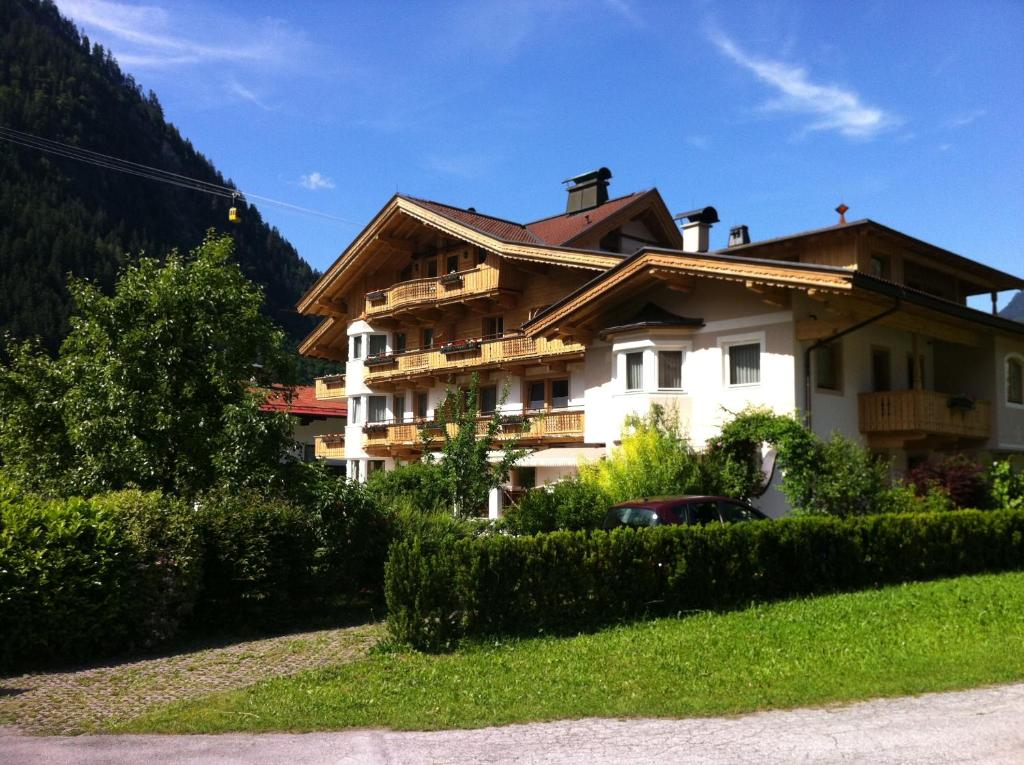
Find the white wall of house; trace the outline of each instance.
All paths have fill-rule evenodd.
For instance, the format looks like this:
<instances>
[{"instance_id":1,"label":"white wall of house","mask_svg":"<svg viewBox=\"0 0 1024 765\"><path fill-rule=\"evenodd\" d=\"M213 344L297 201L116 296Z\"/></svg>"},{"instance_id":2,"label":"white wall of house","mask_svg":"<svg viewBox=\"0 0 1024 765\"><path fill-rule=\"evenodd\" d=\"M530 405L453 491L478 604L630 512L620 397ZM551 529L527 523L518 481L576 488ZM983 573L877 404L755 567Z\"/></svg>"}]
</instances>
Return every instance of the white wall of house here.
<instances>
[{"instance_id":1,"label":"white wall of house","mask_svg":"<svg viewBox=\"0 0 1024 765\"><path fill-rule=\"evenodd\" d=\"M1012 358L1024 362L1024 340L1000 336L995 339L993 351L995 371L996 369L993 401L995 426L991 447L999 451L1009 451L1024 452L1024 405L1008 402L1007 377L1007 363Z\"/></svg>"}]
</instances>

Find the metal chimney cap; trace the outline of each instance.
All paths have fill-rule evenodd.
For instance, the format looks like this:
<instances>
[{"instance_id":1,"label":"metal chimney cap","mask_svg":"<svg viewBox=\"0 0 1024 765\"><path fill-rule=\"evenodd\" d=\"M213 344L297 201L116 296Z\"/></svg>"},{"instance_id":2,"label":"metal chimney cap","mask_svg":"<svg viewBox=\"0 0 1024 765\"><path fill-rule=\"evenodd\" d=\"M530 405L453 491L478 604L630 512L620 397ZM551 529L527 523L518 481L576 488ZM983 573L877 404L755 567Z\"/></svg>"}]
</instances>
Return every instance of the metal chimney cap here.
<instances>
[{"instance_id":1,"label":"metal chimney cap","mask_svg":"<svg viewBox=\"0 0 1024 765\"><path fill-rule=\"evenodd\" d=\"M591 181L608 181L612 176L612 172L606 167L600 167L600 168L580 174L576 176L565 179L561 183L570 183L579 184Z\"/></svg>"},{"instance_id":2,"label":"metal chimney cap","mask_svg":"<svg viewBox=\"0 0 1024 765\"><path fill-rule=\"evenodd\" d=\"M687 218L690 222L699 222L709 224L713 224L719 222L719 216L713 205L685 212L676 214L673 220L680 221Z\"/></svg>"}]
</instances>

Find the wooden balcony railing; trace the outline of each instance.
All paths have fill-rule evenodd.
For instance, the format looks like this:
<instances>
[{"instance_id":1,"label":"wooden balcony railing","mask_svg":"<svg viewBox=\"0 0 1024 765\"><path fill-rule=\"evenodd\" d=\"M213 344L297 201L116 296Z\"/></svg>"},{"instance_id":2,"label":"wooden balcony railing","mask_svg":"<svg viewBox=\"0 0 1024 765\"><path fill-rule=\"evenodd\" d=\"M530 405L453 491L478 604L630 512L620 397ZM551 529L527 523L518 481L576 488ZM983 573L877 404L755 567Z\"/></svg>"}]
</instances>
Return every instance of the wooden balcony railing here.
<instances>
[{"instance_id":1,"label":"wooden balcony railing","mask_svg":"<svg viewBox=\"0 0 1024 765\"><path fill-rule=\"evenodd\" d=\"M364 378L367 385L395 380L472 368L512 366L533 361L538 363L558 357L582 356L586 347L580 343L572 343L559 339L534 338L520 335L480 341L477 347L457 353L444 353L440 347L426 350L409 351L395 355L395 363L378 371L368 369Z\"/></svg>"},{"instance_id":2,"label":"wooden balcony railing","mask_svg":"<svg viewBox=\"0 0 1024 765\"><path fill-rule=\"evenodd\" d=\"M503 412L511 421L504 425L496 435L495 441L518 440L525 445L562 442L582 442L584 429L584 411L574 409L554 409L549 411ZM368 453L386 453L405 450L415 451L424 448L424 432L429 436L429 446L438 446L442 440L440 426L429 422L390 422L371 424L364 427L366 438L365 447ZM490 415L478 417L476 428L477 436L486 435ZM448 423L448 432L453 434L456 426ZM526 418L525 426L517 418Z\"/></svg>"},{"instance_id":3,"label":"wooden balcony railing","mask_svg":"<svg viewBox=\"0 0 1024 765\"><path fill-rule=\"evenodd\" d=\"M315 379L315 395L318 400L325 400L346 398L345 378L343 374L320 377Z\"/></svg>"},{"instance_id":4,"label":"wooden balcony railing","mask_svg":"<svg viewBox=\"0 0 1024 765\"><path fill-rule=\"evenodd\" d=\"M399 283L387 289L368 293L365 302L365 313L368 318L388 314L398 309L422 305L431 305L484 295L508 288L507 279L502 277L502 271L488 266L479 266L471 269L437 277L423 278Z\"/></svg>"},{"instance_id":5,"label":"wooden balcony railing","mask_svg":"<svg viewBox=\"0 0 1024 765\"><path fill-rule=\"evenodd\" d=\"M328 434L315 437L314 448L315 457L318 459L345 459L345 438L344 434Z\"/></svg>"},{"instance_id":6,"label":"wooden balcony railing","mask_svg":"<svg viewBox=\"0 0 1024 765\"><path fill-rule=\"evenodd\" d=\"M912 440L927 438L933 436L960 439L987 439L990 433L990 404L986 401L973 402L948 394L925 390L904 390L859 394L859 430L869 436L877 434Z\"/></svg>"}]
</instances>

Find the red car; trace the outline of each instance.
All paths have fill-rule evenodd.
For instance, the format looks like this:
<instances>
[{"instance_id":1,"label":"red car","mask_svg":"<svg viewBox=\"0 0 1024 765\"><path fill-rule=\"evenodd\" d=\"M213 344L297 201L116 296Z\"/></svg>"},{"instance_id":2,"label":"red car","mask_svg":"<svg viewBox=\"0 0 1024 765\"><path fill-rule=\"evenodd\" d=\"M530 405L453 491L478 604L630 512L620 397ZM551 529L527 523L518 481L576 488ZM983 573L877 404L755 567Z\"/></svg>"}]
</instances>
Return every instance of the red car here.
<instances>
[{"instance_id":1,"label":"red car","mask_svg":"<svg viewBox=\"0 0 1024 765\"><path fill-rule=\"evenodd\" d=\"M619 503L609 509L604 519L603 528L609 530L620 527L640 528L663 525L705 525L709 523L723 523L768 520L767 516L744 502L730 497L690 495L686 496L646 498Z\"/></svg>"}]
</instances>

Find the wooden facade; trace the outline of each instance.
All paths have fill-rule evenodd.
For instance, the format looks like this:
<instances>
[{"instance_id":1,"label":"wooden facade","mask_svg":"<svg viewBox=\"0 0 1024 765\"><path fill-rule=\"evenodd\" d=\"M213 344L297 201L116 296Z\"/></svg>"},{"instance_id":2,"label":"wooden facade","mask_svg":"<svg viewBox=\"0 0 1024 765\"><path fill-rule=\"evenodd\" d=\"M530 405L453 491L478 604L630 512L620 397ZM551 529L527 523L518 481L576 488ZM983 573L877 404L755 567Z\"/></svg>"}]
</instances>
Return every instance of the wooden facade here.
<instances>
[{"instance_id":1,"label":"wooden facade","mask_svg":"<svg viewBox=\"0 0 1024 765\"><path fill-rule=\"evenodd\" d=\"M923 389L911 389L870 393L861 393L858 397L860 431L865 435L870 445L877 448L905 448L918 446L955 445L965 446L985 441L989 437L991 428L991 407L988 401L971 401L957 396Z\"/></svg>"}]
</instances>

